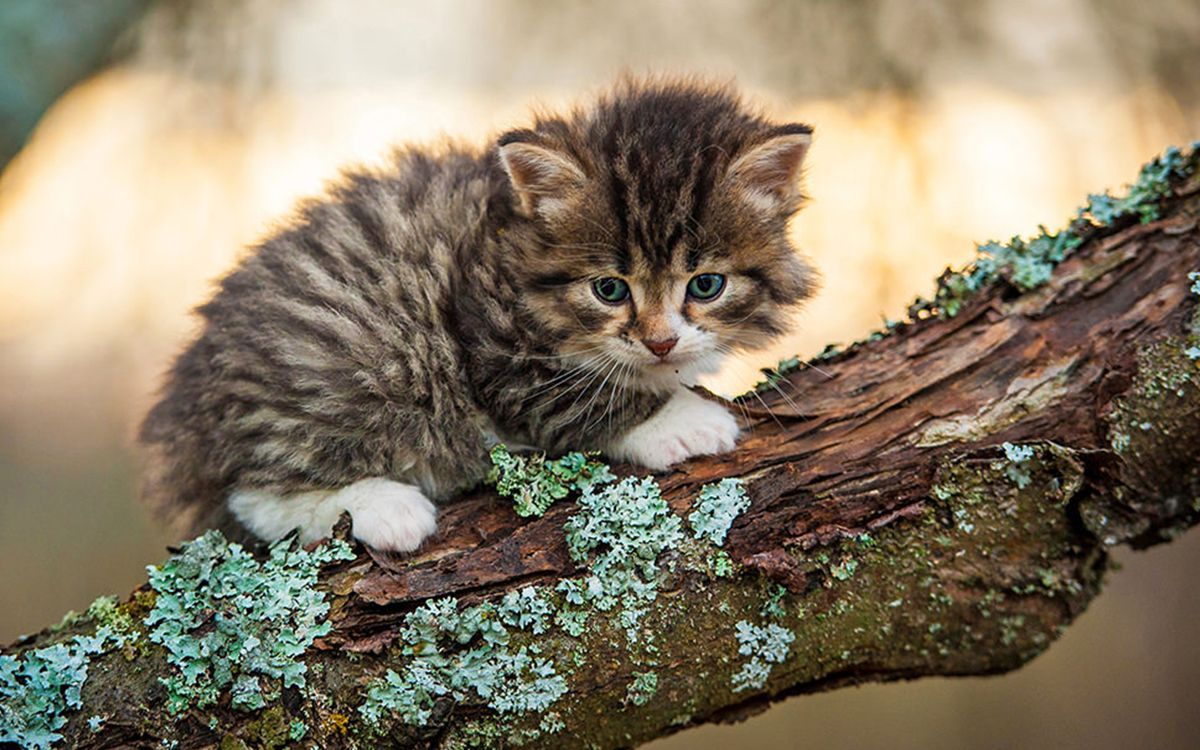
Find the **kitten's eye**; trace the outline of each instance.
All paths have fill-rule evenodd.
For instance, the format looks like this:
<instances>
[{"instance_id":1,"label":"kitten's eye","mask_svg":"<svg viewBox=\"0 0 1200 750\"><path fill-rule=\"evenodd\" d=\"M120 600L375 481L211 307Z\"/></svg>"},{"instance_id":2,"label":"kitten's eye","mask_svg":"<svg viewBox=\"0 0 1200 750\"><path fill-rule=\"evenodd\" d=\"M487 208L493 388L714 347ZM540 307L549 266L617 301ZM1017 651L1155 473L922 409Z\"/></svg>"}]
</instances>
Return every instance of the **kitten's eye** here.
<instances>
[{"instance_id":1,"label":"kitten's eye","mask_svg":"<svg viewBox=\"0 0 1200 750\"><path fill-rule=\"evenodd\" d=\"M620 279L612 277L604 277L593 282L592 287L594 294L603 302L614 305L624 302L629 296L629 288L627 283Z\"/></svg>"},{"instance_id":2,"label":"kitten's eye","mask_svg":"<svg viewBox=\"0 0 1200 750\"><path fill-rule=\"evenodd\" d=\"M719 296L725 287L726 279L722 274L699 274L688 281L687 290L688 297L702 301L710 301Z\"/></svg>"}]
</instances>

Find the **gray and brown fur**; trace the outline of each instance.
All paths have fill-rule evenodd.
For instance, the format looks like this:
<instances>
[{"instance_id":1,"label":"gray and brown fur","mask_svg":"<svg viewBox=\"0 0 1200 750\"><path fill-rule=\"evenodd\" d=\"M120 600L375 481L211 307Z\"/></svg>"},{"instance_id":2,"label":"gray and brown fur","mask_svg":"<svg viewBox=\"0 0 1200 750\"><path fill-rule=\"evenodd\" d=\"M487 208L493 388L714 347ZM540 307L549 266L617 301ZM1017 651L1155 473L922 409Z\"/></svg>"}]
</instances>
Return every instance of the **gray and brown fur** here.
<instances>
[{"instance_id":1,"label":"gray and brown fur","mask_svg":"<svg viewBox=\"0 0 1200 750\"><path fill-rule=\"evenodd\" d=\"M367 477L385 477L420 486L431 499L444 500L479 481L489 466L487 450L498 439L550 450L599 448L651 415L666 397L659 389L566 376L565 354L599 335L636 336L655 324L633 308L604 314L578 302L581 286L610 273L640 277L653 289L658 278L715 264L740 280L738 295L712 311L684 310L684 316L718 332L729 331L730 349L756 347L784 331L789 310L810 294L814 276L787 240L786 224L801 200L795 192L770 216L745 210L727 173L734 160L748 149L782 133L809 133L804 125L774 125L744 105L730 89L687 82L625 82L590 107L561 116L543 116L486 148L400 149L387 170L351 172L321 200L303 205L291 225L257 246L220 284L213 298L198 309L204 330L176 361L139 434L146 453L143 496L173 518L186 515L193 529L226 523L224 501L234 489L261 488L284 494L316 489L334 489ZM552 221L528 210L498 158L498 146L520 142L550 148L577 163L587 178Z\"/></svg>"}]
</instances>

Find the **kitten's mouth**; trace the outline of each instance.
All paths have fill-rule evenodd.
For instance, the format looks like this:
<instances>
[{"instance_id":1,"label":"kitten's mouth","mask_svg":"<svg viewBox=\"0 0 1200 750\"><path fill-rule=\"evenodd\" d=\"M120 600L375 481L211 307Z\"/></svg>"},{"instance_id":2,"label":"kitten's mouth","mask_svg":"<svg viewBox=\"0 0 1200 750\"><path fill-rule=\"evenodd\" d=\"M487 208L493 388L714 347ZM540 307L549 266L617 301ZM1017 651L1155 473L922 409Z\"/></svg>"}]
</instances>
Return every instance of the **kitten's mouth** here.
<instances>
[{"instance_id":1,"label":"kitten's mouth","mask_svg":"<svg viewBox=\"0 0 1200 750\"><path fill-rule=\"evenodd\" d=\"M643 368L649 373L659 376L673 372L679 374L687 367L694 363L694 357L685 355L662 358L647 363Z\"/></svg>"},{"instance_id":2,"label":"kitten's mouth","mask_svg":"<svg viewBox=\"0 0 1200 750\"><path fill-rule=\"evenodd\" d=\"M682 366L683 362L682 358L676 357L666 357L657 359L648 363L647 367L656 371L662 371L670 369L677 369Z\"/></svg>"}]
</instances>

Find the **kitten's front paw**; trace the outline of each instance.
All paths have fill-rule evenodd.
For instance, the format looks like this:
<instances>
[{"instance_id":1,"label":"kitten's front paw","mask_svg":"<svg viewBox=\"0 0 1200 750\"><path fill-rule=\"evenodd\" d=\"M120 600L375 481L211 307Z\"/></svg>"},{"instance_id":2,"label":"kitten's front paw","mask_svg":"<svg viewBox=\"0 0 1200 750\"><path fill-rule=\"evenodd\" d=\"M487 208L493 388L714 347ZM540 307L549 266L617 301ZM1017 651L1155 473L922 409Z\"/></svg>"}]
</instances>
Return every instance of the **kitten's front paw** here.
<instances>
[{"instance_id":1,"label":"kitten's front paw","mask_svg":"<svg viewBox=\"0 0 1200 750\"><path fill-rule=\"evenodd\" d=\"M337 504L351 513L353 536L365 544L379 551L410 552L418 548L422 541L436 531L436 508L417 487L381 478L372 478L353 483L337 492Z\"/></svg>"},{"instance_id":2,"label":"kitten's front paw","mask_svg":"<svg viewBox=\"0 0 1200 750\"><path fill-rule=\"evenodd\" d=\"M733 449L739 433L737 421L724 407L688 391L681 391L649 419L626 434L610 452L613 457L631 461L657 472L693 456L720 453Z\"/></svg>"}]
</instances>

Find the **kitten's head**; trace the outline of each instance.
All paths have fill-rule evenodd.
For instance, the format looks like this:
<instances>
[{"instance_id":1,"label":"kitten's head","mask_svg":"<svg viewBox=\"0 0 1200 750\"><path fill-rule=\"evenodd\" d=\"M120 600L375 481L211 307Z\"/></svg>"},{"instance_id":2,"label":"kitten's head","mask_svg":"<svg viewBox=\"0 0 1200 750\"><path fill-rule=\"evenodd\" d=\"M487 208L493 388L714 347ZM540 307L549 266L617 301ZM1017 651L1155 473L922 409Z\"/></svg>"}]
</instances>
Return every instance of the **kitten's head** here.
<instances>
[{"instance_id":1,"label":"kitten's head","mask_svg":"<svg viewBox=\"0 0 1200 750\"><path fill-rule=\"evenodd\" d=\"M731 90L684 83L627 83L593 107L566 118L543 117L530 129L511 132L499 139L498 154L516 216L511 228L521 234L513 261L523 284L522 300L554 340L556 348L595 369L634 378L642 387L672 387L714 370L723 356L733 350L758 348L785 331L795 306L813 292L815 274L790 243L786 224L800 206L799 170L812 136L808 125L774 125L746 108Z\"/></svg>"}]
</instances>

